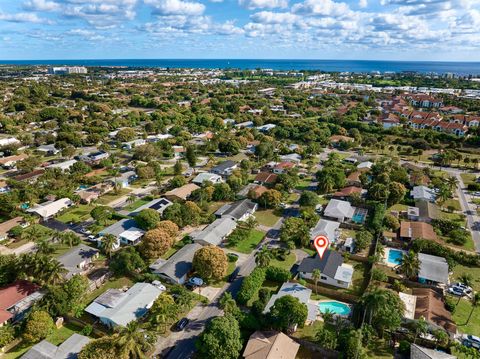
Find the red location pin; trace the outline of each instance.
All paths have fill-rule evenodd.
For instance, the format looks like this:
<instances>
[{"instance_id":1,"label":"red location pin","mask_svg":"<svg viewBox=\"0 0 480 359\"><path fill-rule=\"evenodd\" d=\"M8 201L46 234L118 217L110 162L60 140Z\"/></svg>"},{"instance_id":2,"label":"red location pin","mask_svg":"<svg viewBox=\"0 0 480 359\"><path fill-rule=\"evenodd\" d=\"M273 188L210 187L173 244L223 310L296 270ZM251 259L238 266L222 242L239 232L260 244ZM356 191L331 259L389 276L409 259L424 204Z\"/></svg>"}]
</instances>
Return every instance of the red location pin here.
<instances>
[{"instance_id":1,"label":"red location pin","mask_svg":"<svg viewBox=\"0 0 480 359\"><path fill-rule=\"evenodd\" d=\"M325 236L317 236L314 240L314 245L317 251L320 258L321 260L323 256L330 243L327 237Z\"/></svg>"}]
</instances>

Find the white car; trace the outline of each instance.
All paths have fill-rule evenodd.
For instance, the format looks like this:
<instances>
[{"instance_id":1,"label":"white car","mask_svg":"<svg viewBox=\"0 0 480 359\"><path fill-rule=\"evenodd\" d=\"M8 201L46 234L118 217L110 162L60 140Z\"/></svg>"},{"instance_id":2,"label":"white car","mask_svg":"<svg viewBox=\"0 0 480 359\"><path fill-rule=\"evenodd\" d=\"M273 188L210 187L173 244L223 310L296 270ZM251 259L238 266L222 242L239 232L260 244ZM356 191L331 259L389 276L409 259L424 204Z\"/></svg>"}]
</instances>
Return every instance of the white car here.
<instances>
[{"instance_id":1,"label":"white car","mask_svg":"<svg viewBox=\"0 0 480 359\"><path fill-rule=\"evenodd\" d=\"M462 339L462 343L464 346L476 348L476 349L480 350L480 338L476 336L472 335L467 335L465 334Z\"/></svg>"}]
</instances>

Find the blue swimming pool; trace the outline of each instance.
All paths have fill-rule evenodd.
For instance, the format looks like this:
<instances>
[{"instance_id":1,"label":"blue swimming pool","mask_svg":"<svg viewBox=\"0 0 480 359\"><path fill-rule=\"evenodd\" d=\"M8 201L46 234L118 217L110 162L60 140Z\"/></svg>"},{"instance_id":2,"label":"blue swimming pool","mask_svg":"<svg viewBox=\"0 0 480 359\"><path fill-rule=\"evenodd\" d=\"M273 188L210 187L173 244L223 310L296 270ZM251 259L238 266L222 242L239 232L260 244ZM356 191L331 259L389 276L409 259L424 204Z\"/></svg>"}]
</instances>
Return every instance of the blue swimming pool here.
<instances>
[{"instance_id":1,"label":"blue swimming pool","mask_svg":"<svg viewBox=\"0 0 480 359\"><path fill-rule=\"evenodd\" d=\"M403 251L394 249L389 249L388 253L387 260L388 263L396 265L400 265L403 257Z\"/></svg>"},{"instance_id":2,"label":"blue swimming pool","mask_svg":"<svg viewBox=\"0 0 480 359\"><path fill-rule=\"evenodd\" d=\"M318 306L321 313L325 313L327 311L331 312L338 315L347 316L351 313L351 309L349 305L336 301L329 301L327 302L320 302Z\"/></svg>"}]
</instances>

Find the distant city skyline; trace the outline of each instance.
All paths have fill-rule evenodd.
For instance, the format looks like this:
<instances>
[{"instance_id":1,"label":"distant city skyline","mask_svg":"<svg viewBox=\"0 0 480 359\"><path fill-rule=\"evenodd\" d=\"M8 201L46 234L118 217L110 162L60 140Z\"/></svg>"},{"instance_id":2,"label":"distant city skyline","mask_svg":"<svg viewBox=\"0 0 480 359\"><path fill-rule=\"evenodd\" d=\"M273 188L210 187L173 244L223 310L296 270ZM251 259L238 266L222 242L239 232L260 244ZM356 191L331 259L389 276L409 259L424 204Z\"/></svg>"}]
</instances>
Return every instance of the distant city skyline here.
<instances>
[{"instance_id":1,"label":"distant city skyline","mask_svg":"<svg viewBox=\"0 0 480 359\"><path fill-rule=\"evenodd\" d=\"M331 0L92 0L28 0L14 1L0 0L0 60L43 59L283 59L348 59L371 60L446 61L480 61L480 0L347 0L343 2Z\"/></svg>"}]
</instances>

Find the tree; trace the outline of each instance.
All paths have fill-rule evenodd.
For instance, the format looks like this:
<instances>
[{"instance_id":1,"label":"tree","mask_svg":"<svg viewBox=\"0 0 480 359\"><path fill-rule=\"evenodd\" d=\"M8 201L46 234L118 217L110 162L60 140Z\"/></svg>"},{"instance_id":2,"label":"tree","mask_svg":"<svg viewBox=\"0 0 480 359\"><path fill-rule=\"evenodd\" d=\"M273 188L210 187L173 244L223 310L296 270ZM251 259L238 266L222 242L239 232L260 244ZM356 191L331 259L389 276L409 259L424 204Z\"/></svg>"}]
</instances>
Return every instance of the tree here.
<instances>
[{"instance_id":1,"label":"tree","mask_svg":"<svg viewBox=\"0 0 480 359\"><path fill-rule=\"evenodd\" d=\"M143 269L146 267L145 263L134 247L127 247L123 249L116 252L112 258L110 263L110 267L113 272L118 275L130 275L135 272Z\"/></svg>"},{"instance_id":2,"label":"tree","mask_svg":"<svg viewBox=\"0 0 480 359\"><path fill-rule=\"evenodd\" d=\"M256 253L255 258L255 262L260 268L264 268L268 267L270 263L273 258L273 255L271 251L265 246L262 249Z\"/></svg>"},{"instance_id":3,"label":"tree","mask_svg":"<svg viewBox=\"0 0 480 359\"><path fill-rule=\"evenodd\" d=\"M303 191L300 197L299 202L300 206L307 207L315 207L319 202L319 196L315 193L311 191Z\"/></svg>"},{"instance_id":4,"label":"tree","mask_svg":"<svg viewBox=\"0 0 480 359\"><path fill-rule=\"evenodd\" d=\"M457 177L451 176L449 176L446 180L445 182L447 186L451 192L454 192L457 187L459 182Z\"/></svg>"},{"instance_id":5,"label":"tree","mask_svg":"<svg viewBox=\"0 0 480 359\"><path fill-rule=\"evenodd\" d=\"M114 250L118 245L118 239L113 235L111 234L107 234L103 236L102 241L102 249L105 254L110 259Z\"/></svg>"},{"instance_id":6,"label":"tree","mask_svg":"<svg viewBox=\"0 0 480 359\"><path fill-rule=\"evenodd\" d=\"M373 234L366 230L362 230L356 233L355 242L355 247L356 251L361 251L367 248L371 243L373 239Z\"/></svg>"},{"instance_id":7,"label":"tree","mask_svg":"<svg viewBox=\"0 0 480 359\"><path fill-rule=\"evenodd\" d=\"M164 230L167 234L173 238L177 237L179 229L178 225L173 222L168 220L163 220L165 221L162 221L157 224L157 228L160 229Z\"/></svg>"},{"instance_id":8,"label":"tree","mask_svg":"<svg viewBox=\"0 0 480 359\"><path fill-rule=\"evenodd\" d=\"M140 242L139 249L140 253L146 258L151 259L157 258L163 255L170 249L174 242L174 238L168 233L164 230L160 228L156 228L146 232L141 243Z\"/></svg>"},{"instance_id":9,"label":"tree","mask_svg":"<svg viewBox=\"0 0 480 359\"><path fill-rule=\"evenodd\" d=\"M134 129L130 128L125 128L120 130L119 130L116 136L116 139L121 142L126 142L134 140L136 136L136 133Z\"/></svg>"},{"instance_id":10,"label":"tree","mask_svg":"<svg viewBox=\"0 0 480 359\"><path fill-rule=\"evenodd\" d=\"M150 230L155 228L160 221L160 214L154 209L149 208L141 210L135 217L135 220L139 227L145 230Z\"/></svg>"},{"instance_id":11,"label":"tree","mask_svg":"<svg viewBox=\"0 0 480 359\"><path fill-rule=\"evenodd\" d=\"M174 165L173 168L174 175L177 176L181 175L183 171L183 167L181 161L177 160Z\"/></svg>"},{"instance_id":12,"label":"tree","mask_svg":"<svg viewBox=\"0 0 480 359\"><path fill-rule=\"evenodd\" d=\"M290 217L285 220L282 225L281 230L280 239L284 242L293 241L299 246L307 247L310 242L310 233L309 229L304 220L300 218Z\"/></svg>"},{"instance_id":13,"label":"tree","mask_svg":"<svg viewBox=\"0 0 480 359\"><path fill-rule=\"evenodd\" d=\"M106 206L96 206L90 213L91 217L98 223L101 224L106 225L108 220L112 218L113 212L111 208Z\"/></svg>"},{"instance_id":14,"label":"tree","mask_svg":"<svg viewBox=\"0 0 480 359\"><path fill-rule=\"evenodd\" d=\"M133 359L146 359L147 357L144 353L151 349L156 338L149 332L140 329L140 325L137 321L129 322L126 327L122 328L116 337L115 342L122 357Z\"/></svg>"},{"instance_id":15,"label":"tree","mask_svg":"<svg viewBox=\"0 0 480 359\"><path fill-rule=\"evenodd\" d=\"M315 336L315 340L318 345L322 348L334 350L337 346L337 335L335 332L325 328L326 327L321 327L317 332Z\"/></svg>"},{"instance_id":16,"label":"tree","mask_svg":"<svg viewBox=\"0 0 480 359\"><path fill-rule=\"evenodd\" d=\"M316 294L318 291L318 282L321 276L321 273L319 269L317 268L318 269L314 269L312 273L312 280L313 280L315 284Z\"/></svg>"},{"instance_id":17,"label":"tree","mask_svg":"<svg viewBox=\"0 0 480 359\"><path fill-rule=\"evenodd\" d=\"M466 325L467 324L468 324L470 320L475 309L476 308L479 306L480 306L480 293L475 293L471 299L471 304L472 308L467 319Z\"/></svg>"},{"instance_id":18,"label":"tree","mask_svg":"<svg viewBox=\"0 0 480 359\"><path fill-rule=\"evenodd\" d=\"M13 326L8 323L0 327L0 348L2 348L11 342L15 339L15 330Z\"/></svg>"},{"instance_id":19,"label":"tree","mask_svg":"<svg viewBox=\"0 0 480 359\"><path fill-rule=\"evenodd\" d=\"M209 280L209 279L218 280L222 279L226 274L228 263L227 257L223 251L223 250L218 247L214 246L207 246L201 248L195 252L193 260L193 267L194 269L202 279Z\"/></svg>"},{"instance_id":20,"label":"tree","mask_svg":"<svg viewBox=\"0 0 480 359\"><path fill-rule=\"evenodd\" d=\"M265 208L275 208L279 206L281 202L282 195L279 191L272 189L270 189L261 194L259 201Z\"/></svg>"},{"instance_id":21,"label":"tree","mask_svg":"<svg viewBox=\"0 0 480 359\"><path fill-rule=\"evenodd\" d=\"M384 223L386 227L395 232L396 231L400 228L400 224L397 218L391 214L385 214L384 219Z\"/></svg>"},{"instance_id":22,"label":"tree","mask_svg":"<svg viewBox=\"0 0 480 359\"><path fill-rule=\"evenodd\" d=\"M171 295L166 293L162 293L154 302L150 310L150 323L161 332L164 333L178 311L178 309L174 299Z\"/></svg>"},{"instance_id":23,"label":"tree","mask_svg":"<svg viewBox=\"0 0 480 359\"><path fill-rule=\"evenodd\" d=\"M303 327L307 318L308 313L307 306L303 303L299 301L299 299L290 295L286 295L277 299L271 308L268 314L268 320L272 327L274 327L280 330L288 330L296 325Z\"/></svg>"},{"instance_id":24,"label":"tree","mask_svg":"<svg viewBox=\"0 0 480 359\"><path fill-rule=\"evenodd\" d=\"M46 308L48 308L49 313L55 316L63 316L68 314L72 314L75 316L81 315L84 305L85 295L87 294L88 286L88 279L81 275L75 275L67 281L60 285L50 287L48 292L45 298Z\"/></svg>"},{"instance_id":25,"label":"tree","mask_svg":"<svg viewBox=\"0 0 480 359\"><path fill-rule=\"evenodd\" d=\"M132 193L133 194L129 194L127 198L127 202L131 204L132 203L133 203L137 200L137 196L136 195Z\"/></svg>"},{"instance_id":26,"label":"tree","mask_svg":"<svg viewBox=\"0 0 480 359\"><path fill-rule=\"evenodd\" d=\"M234 359L238 358L241 350L243 346L241 338L241 334L239 325L236 319L230 315L224 315L226 316L214 318L207 326L204 332L200 336L196 344L198 353L201 358L211 358Z\"/></svg>"},{"instance_id":27,"label":"tree","mask_svg":"<svg viewBox=\"0 0 480 359\"><path fill-rule=\"evenodd\" d=\"M426 334L428 331L428 324L424 317L422 316L417 320L415 322L415 334L413 343L415 344L418 336L420 336Z\"/></svg>"},{"instance_id":28,"label":"tree","mask_svg":"<svg viewBox=\"0 0 480 359\"><path fill-rule=\"evenodd\" d=\"M78 356L78 359L128 359L120 355L119 349L116 344L114 337L106 336L101 338L93 340L86 344L82 349Z\"/></svg>"},{"instance_id":29,"label":"tree","mask_svg":"<svg viewBox=\"0 0 480 359\"><path fill-rule=\"evenodd\" d=\"M385 184L379 183L375 183L373 184L372 184L368 191L368 195L371 199L376 201L383 202L389 198L390 192L389 193L389 189Z\"/></svg>"},{"instance_id":30,"label":"tree","mask_svg":"<svg viewBox=\"0 0 480 359\"><path fill-rule=\"evenodd\" d=\"M411 250L406 253L403 256L399 267L402 273L409 279L416 277L418 275L419 267L420 269L420 264L417 253L412 250Z\"/></svg>"},{"instance_id":31,"label":"tree","mask_svg":"<svg viewBox=\"0 0 480 359\"><path fill-rule=\"evenodd\" d=\"M391 206L398 203L402 201L406 193L406 189L404 185L402 183L396 182L391 182L388 186L388 205Z\"/></svg>"},{"instance_id":32,"label":"tree","mask_svg":"<svg viewBox=\"0 0 480 359\"><path fill-rule=\"evenodd\" d=\"M46 338L54 329L54 324L53 320L50 316L47 311L35 311L30 314L27 320L24 331L23 335L23 339L27 342L31 343L35 343L41 340Z\"/></svg>"},{"instance_id":33,"label":"tree","mask_svg":"<svg viewBox=\"0 0 480 359\"><path fill-rule=\"evenodd\" d=\"M196 149L192 146L187 146L186 151L185 157L190 167L194 167L196 164L197 160L197 156L195 150Z\"/></svg>"}]
</instances>

